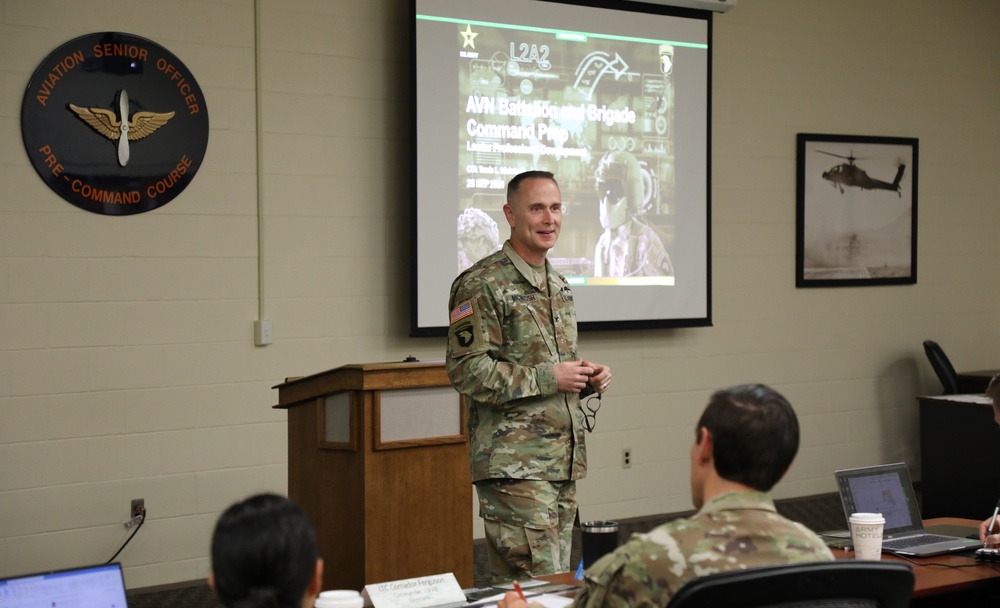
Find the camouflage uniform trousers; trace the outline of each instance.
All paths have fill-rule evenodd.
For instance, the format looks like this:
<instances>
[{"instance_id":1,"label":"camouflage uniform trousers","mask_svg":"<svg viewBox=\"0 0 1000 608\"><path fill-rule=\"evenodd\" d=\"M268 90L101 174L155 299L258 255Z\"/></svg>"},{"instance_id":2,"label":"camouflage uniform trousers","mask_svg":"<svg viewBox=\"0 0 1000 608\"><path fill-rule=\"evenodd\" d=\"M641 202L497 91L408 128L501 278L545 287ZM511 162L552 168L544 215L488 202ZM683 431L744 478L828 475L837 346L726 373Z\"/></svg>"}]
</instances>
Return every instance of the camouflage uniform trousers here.
<instances>
[{"instance_id":1,"label":"camouflage uniform trousers","mask_svg":"<svg viewBox=\"0 0 1000 608\"><path fill-rule=\"evenodd\" d=\"M503 479L488 479L475 482L480 506L480 515L484 520L488 555L493 585L508 583L514 580L524 580L533 576L569 571L572 531L577 509L575 481L550 481Z\"/></svg>"}]
</instances>

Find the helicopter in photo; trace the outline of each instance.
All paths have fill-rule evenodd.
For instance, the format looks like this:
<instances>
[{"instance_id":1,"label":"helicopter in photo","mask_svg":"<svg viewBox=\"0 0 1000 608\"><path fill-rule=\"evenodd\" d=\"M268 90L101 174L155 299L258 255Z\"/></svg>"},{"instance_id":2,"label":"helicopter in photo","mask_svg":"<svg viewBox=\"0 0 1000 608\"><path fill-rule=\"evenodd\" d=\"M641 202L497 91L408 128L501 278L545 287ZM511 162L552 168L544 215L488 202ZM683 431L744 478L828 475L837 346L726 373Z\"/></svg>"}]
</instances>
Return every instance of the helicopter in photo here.
<instances>
[{"instance_id":1,"label":"helicopter in photo","mask_svg":"<svg viewBox=\"0 0 1000 608\"><path fill-rule=\"evenodd\" d=\"M900 184L906 168L905 164L900 163L895 177L892 183L873 178L865 171L856 165L855 161L859 159L852 154L845 156L820 150L816 152L845 159L849 162L837 165L829 170L822 173L822 177L838 187L841 193L844 193L844 186L855 187L865 190L884 190L895 191L901 198L901 189Z\"/></svg>"}]
</instances>

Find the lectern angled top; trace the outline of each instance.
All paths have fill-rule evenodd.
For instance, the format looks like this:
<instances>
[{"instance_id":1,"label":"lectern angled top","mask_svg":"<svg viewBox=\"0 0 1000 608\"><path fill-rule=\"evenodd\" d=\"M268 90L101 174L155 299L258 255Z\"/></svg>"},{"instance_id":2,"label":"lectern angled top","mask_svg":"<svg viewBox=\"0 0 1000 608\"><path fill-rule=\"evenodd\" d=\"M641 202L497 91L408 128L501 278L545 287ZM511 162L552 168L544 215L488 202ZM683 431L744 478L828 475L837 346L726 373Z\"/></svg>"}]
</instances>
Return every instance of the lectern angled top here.
<instances>
[{"instance_id":1,"label":"lectern angled top","mask_svg":"<svg viewBox=\"0 0 1000 608\"><path fill-rule=\"evenodd\" d=\"M445 370L443 360L433 361L350 364L303 377L289 378L283 383L272 387L279 390L279 401L274 409L286 409L300 404L319 395L332 393L345 390L359 390L364 391L445 386L451 386Z\"/></svg>"}]
</instances>

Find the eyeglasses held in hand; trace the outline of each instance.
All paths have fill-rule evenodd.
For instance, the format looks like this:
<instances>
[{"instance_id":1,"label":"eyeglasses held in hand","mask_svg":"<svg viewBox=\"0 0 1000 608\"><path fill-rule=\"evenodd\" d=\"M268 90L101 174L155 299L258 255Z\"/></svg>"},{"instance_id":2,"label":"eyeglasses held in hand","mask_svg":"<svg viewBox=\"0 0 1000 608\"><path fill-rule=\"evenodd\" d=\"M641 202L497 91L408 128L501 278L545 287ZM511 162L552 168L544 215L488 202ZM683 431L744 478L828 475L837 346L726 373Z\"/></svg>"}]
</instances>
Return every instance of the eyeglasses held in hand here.
<instances>
[{"instance_id":1,"label":"eyeglasses held in hand","mask_svg":"<svg viewBox=\"0 0 1000 608\"><path fill-rule=\"evenodd\" d=\"M584 413L584 426L588 432L593 432L596 427L596 416L602 404L602 393L595 393L586 399L584 403L586 410Z\"/></svg>"}]
</instances>

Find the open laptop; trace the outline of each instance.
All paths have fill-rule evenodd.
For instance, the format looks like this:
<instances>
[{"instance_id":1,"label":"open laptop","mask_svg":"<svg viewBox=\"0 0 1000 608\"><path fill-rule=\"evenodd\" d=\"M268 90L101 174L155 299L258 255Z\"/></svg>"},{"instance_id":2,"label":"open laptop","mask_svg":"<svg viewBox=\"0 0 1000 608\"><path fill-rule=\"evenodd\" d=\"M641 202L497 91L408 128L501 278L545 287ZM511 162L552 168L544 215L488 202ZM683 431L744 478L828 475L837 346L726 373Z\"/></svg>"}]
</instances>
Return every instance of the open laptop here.
<instances>
[{"instance_id":1,"label":"open laptop","mask_svg":"<svg viewBox=\"0 0 1000 608\"><path fill-rule=\"evenodd\" d=\"M110 564L36 574L18 576L0 580L0 605L4 608L36 608L40 607L77 608L127 608L125 589L120 563Z\"/></svg>"},{"instance_id":2,"label":"open laptop","mask_svg":"<svg viewBox=\"0 0 1000 608\"><path fill-rule=\"evenodd\" d=\"M846 518L857 512L870 512L882 514L886 521L883 536L882 551L902 555L923 557L974 549L982 545L977 539L939 534L931 534L924 530L915 493L905 463L890 464L836 471L836 481Z\"/></svg>"}]
</instances>

